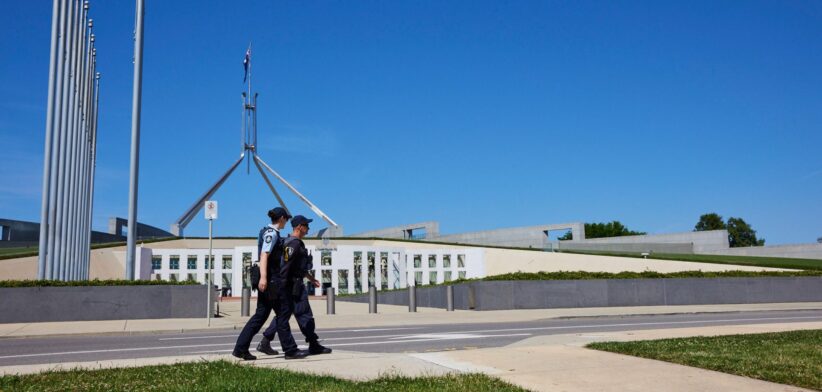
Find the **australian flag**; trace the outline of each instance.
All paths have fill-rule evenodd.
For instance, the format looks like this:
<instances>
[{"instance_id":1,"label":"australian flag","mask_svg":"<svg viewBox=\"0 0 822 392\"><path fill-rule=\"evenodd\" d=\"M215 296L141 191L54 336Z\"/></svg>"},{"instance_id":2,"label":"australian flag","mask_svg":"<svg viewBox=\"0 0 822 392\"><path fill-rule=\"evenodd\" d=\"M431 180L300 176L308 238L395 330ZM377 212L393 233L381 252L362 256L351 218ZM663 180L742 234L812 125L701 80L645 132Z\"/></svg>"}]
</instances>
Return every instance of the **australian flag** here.
<instances>
[{"instance_id":1,"label":"australian flag","mask_svg":"<svg viewBox=\"0 0 822 392\"><path fill-rule=\"evenodd\" d=\"M250 62L251 50L251 46L249 46L246 53L243 61L244 69L244 78L243 82L245 83L247 79Z\"/></svg>"}]
</instances>

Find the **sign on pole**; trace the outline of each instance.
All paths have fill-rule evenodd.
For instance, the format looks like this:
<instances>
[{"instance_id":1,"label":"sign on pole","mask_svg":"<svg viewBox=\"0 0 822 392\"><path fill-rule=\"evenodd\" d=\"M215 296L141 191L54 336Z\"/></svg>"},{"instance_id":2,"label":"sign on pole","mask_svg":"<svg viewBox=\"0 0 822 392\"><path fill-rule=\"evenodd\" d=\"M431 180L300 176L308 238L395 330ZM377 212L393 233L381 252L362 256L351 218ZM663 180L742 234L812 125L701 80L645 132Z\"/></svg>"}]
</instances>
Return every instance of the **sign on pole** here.
<instances>
[{"instance_id":1,"label":"sign on pole","mask_svg":"<svg viewBox=\"0 0 822 392\"><path fill-rule=\"evenodd\" d=\"M218 205L217 201L206 201L205 204L205 219L210 220L217 219L218 215Z\"/></svg>"},{"instance_id":2,"label":"sign on pole","mask_svg":"<svg viewBox=\"0 0 822 392\"><path fill-rule=\"evenodd\" d=\"M217 219L218 213L218 205L216 201L206 201L204 206L205 213L205 217L209 222L209 250L207 262L207 267L208 271L206 279L207 291L207 323L210 327L210 320L213 312L212 309L213 304L212 302L211 295L214 286L213 279L213 266L214 260L212 242L213 237L212 226L213 220Z\"/></svg>"}]
</instances>

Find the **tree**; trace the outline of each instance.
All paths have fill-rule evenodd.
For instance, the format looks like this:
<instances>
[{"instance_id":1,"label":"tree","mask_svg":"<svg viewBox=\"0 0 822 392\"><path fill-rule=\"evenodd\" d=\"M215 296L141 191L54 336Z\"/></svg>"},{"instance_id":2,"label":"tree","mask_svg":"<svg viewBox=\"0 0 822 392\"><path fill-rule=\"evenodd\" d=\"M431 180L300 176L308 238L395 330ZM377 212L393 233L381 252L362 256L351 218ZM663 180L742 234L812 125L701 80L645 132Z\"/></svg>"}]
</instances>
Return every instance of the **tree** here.
<instances>
[{"instance_id":1,"label":"tree","mask_svg":"<svg viewBox=\"0 0 822 392\"><path fill-rule=\"evenodd\" d=\"M757 239L755 230L741 218L729 217L727 224L727 228L729 235L729 239L730 247L738 247L761 246L765 245L765 239Z\"/></svg>"},{"instance_id":2,"label":"tree","mask_svg":"<svg viewBox=\"0 0 822 392\"><path fill-rule=\"evenodd\" d=\"M614 237L634 235L643 235L647 233L643 232L639 232L630 230L618 221L614 221L607 223L585 223L585 238L597 238ZM573 235L569 232L557 239L559 240L571 240Z\"/></svg>"},{"instance_id":3,"label":"tree","mask_svg":"<svg viewBox=\"0 0 822 392\"><path fill-rule=\"evenodd\" d=\"M698 223L695 226L694 231L700 231L719 230L726 229L727 227L721 216L715 213L708 213L700 216Z\"/></svg>"}]
</instances>

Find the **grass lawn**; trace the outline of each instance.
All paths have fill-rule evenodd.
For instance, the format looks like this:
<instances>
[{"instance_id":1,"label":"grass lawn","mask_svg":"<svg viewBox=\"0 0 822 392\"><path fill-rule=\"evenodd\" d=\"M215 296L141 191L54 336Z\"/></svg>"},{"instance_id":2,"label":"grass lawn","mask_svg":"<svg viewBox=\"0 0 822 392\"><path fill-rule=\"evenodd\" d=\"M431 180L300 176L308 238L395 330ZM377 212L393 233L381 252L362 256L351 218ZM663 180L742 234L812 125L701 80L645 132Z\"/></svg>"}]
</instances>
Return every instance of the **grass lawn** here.
<instances>
[{"instance_id":1,"label":"grass lawn","mask_svg":"<svg viewBox=\"0 0 822 392\"><path fill-rule=\"evenodd\" d=\"M283 370L241 365L226 361L218 361L119 369L109 369L89 371L83 370L52 372L34 375L0 377L0 391L156 391L360 391L516 391L526 390L487 376L478 374L416 378L410 378L389 376L366 382L354 382L327 376L310 375Z\"/></svg>"},{"instance_id":2,"label":"grass lawn","mask_svg":"<svg viewBox=\"0 0 822 392\"><path fill-rule=\"evenodd\" d=\"M822 330L802 331L710 337L699 337L628 342L609 342L588 344L588 348L671 362L759 379L784 384L788 384L811 389L822 390Z\"/></svg>"},{"instance_id":3,"label":"grass lawn","mask_svg":"<svg viewBox=\"0 0 822 392\"><path fill-rule=\"evenodd\" d=\"M750 266L781 268L813 270L822 270L822 260L816 259L783 258L779 257L736 256L722 255L684 254L674 254L652 253L647 257L650 259L684 261L723 264L732 264ZM566 251L564 250L560 252L567 253L603 255L625 257L642 258L641 253L619 252L600 252Z\"/></svg>"}]
</instances>

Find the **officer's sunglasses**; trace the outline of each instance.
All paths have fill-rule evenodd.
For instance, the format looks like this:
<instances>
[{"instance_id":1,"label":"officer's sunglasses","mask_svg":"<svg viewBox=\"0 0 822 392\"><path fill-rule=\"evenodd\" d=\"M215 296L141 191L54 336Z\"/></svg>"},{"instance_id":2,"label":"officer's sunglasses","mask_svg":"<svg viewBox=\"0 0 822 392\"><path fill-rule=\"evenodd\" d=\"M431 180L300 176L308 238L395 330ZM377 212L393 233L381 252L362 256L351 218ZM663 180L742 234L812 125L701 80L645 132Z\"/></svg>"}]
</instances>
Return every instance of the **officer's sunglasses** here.
<instances>
[{"instance_id":1,"label":"officer's sunglasses","mask_svg":"<svg viewBox=\"0 0 822 392\"><path fill-rule=\"evenodd\" d=\"M309 229L309 226L307 225L299 225L305 227L305 228L308 232Z\"/></svg>"}]
</instances>

